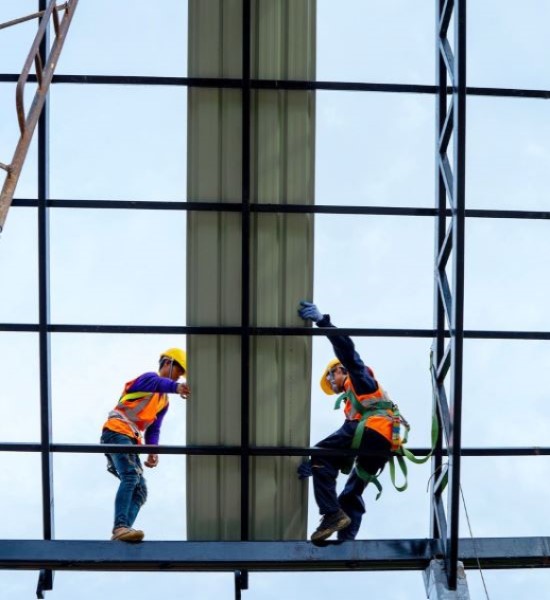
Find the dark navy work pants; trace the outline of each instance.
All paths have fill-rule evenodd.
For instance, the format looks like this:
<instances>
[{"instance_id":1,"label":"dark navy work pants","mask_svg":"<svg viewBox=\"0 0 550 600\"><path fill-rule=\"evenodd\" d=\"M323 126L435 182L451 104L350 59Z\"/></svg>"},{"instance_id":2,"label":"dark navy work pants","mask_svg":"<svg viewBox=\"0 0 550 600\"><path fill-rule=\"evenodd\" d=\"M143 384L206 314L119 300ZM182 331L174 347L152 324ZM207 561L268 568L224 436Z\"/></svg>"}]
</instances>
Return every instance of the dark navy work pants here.
<instances>
[{"instance_id":1,"label":"dark navy work pants","mask_svg":"<svg viewBox=\"0 0 550 600\"><path fill-rule=\"evenodd\" d=\"M345 529L338 532L338 539L345 540L355 539L358 532L365 509L362 494L367 484L356 473L353 469L341 494L337 498L336 491L336 480L340 470L351 464L351 457L323 456L313 456L312 461L312 467L314 494L321 515L337 512L340 508L352 519L350 525ZM391 444L385 437L376 431L367 427L363 434L359 450L373 453L373 455L360 457L358 461L361 467L374 476L384 467L390 455ZM346 449L350 449L358 421L346 420L341 428L317 444L316 447Z\"/></svg>"}]
</instances>

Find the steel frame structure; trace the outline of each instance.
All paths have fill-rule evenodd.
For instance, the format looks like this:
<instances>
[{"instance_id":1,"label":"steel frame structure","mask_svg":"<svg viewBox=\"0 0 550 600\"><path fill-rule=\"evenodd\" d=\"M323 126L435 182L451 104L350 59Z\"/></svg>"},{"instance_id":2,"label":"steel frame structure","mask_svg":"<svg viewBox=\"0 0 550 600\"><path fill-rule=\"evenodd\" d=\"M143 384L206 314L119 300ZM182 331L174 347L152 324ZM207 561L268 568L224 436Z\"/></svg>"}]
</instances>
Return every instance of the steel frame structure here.
<instances>
[{"instance_id":1,"label":"steel frame structure","mask_svg":"<svg viewBox=\"0 0 550 600\"><path fill-rule=\"evenodd\" d=\"M507 538L462 540L458 538L460 456L517 456L550 455L550 448L461 448L462 359L464 339L550 340L549 331L509 331L463 330L464 269L464 232L468 218L515 219L550 219L550 211L472 210L465 209L466 103L468 96L550 99L550 90L466 87L466 0L438 0L435 38L437 79L436 86L345 82L257 80L250 74L250 0L243 0L242 79L117 76L55 75L51 83L89 85L104 84L191 86L240 89L242 93L242 202L233 204L185 202L152 202L51 199L49 192L49 119L47 102L38 122L38 199L14 199L12 206L36 208L38 216L38 273L39 311L37 324L0 323L0 332L37 332L39 341L41 443L0 443L0 452L32 452L41 454L43 541L0 541L0 568L40 569L37 596L52 588L54 569L105 570L235 570L236 597L247 587L247 570L385 569L424 569L433 557L444 557L450 590L457 588L457 559L472 567L476 553L483 568L548 567L550 546L547 538ZM435 250L435 296L433 329L340 329L337 333L357 336L434 338L433 375L436 407L443 431L433 463L434 473L444 469L443 460L446 456L449 485L446 512L442 499L442 476L432 484L431 504L432 524L431 538L424 540L368 541L317 548L306 542L250 542L248 528L249 492L248 485L249 463L252 456L312 455L319 451L311 448L271 448L251 446L249 434L250 392L247 377L251 335L330 335L334 330L251 326L249 299L250 277L249 241L251 213L284 213L391 215L434 219L436 223ZM52 443L50 335L58 333L223 334L240 336L242 347L242 434L240 446L165 446L154 449L159 454L237 455L241 460L241 542L147 542L137 555L135 548L118 546L115 554L108 542L54 541L52 458L54 452L93 453L128 451L128 447ZM49 212L58 208L110 210L229 211L242 214L242 319L240 327L135 326L90 324L66 325L50 321L49 240ZM332 90L375 93L429 94L436 98L436 204L434 208L285 205L254 204L250 197L250 151L251 94L257 89L288 90ZM17 74L0 73L0 83L17 81ZM450 48L447 33L454 18L454 48ZM451 139L454 145L453 164L448 161L447 152ZM450 376L450 401L445 397L445 377ZM447 281L446 268L451 263L452 283ZM39 10L45 10L47 0L38 0ZM413 452L426 455L429 448L417 448ZM45 58L47 36L40 47Z\"/></svg>"},{"instance_id":2,"label":"steel frame structure","mask_svg":"<svg viewBox=\"0 0 550 600\"><path fill-rule=\"evenodd\" d=\"M457 587L462 402L464 323L464 265L465 217L466 103L466 0L439 0L437 15L436 79L438 90L436 105L437 142L436 147L436 204L438 211L436 219L435 277L434 327L436 331L431 361L432 383L437 414L448 448L448 462L444 466L439 455L432 460L433 473L438 475L437 479L432 478L432 537L442 540L449 588L453 590ZM452 16L454 16L454 49L449 45L448 32ZM447 515L443 507L442 492L448 480ZM446 269L452 253L452 288L449 284ZM447 399L444 383L450 371L450 403ZM454 148L452 167L447 152L452 138ZM450 220L446 213L446 206L450 206ZM451 85L451 96L447 90L448 81ZM447 331L450 340L444 339ZM439 439L439 449L444 440Z\"/></svg>"}]
</instances>

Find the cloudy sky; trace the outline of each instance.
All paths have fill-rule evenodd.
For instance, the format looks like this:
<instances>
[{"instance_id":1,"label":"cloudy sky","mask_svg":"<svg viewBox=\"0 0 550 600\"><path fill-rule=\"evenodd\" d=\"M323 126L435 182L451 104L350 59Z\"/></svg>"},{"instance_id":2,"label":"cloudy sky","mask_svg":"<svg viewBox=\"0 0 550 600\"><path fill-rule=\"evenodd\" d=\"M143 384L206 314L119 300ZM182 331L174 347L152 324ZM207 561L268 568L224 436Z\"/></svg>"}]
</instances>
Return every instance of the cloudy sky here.
<instances>
[{"instance_id":1,"label":"cloudy sky","mask_svg":"<svg viewBox=\"0 0 550 600\"><path fill-rule=\"evenodd\" d=\"M51 90L51 198L185 201L186 177L186 88L56 85ZM51 322L180 326L185 323L185 265L185 213L51 210ZM428 95L318 92L316 119L316 203L428 207L434 206L434 98ZM427 217L319 216L315 218L315 300L336 324L347 327L431 328L432 324L433 270L433 220ZM317 76L320 80L434 84L434 0L318 0ZM465 328L470 329L550 331L547 283L550 242L547 221L469 219L466 237ZM468 102L467 207L549 210L547 175L550 169L550 107L543 100L470 98ZM550 367L549 342L468 340L465 344L463 446L546 446L550 418L547 377ZM183 0L81 0L57 73L186 76L187 6ZM183 337L163 336L52 334L53 437L56 442L95 443L104 419L125 381L155 366L158 353L166 347L185 344ZM468 4L468 85L550 90L549 4L543 0L477 0ZM546 521L549 457L463 459L463 490L475 537L550 535ZM56 537L63 539L101 539L109 537L115 481L105 473L101 455L54 455ZM428 365L429 339L357 339L358 350L412 422L411 446L428 446L431 402ZM49 599L113 599L120 590L134 598L233 598L233 574L101 574L58 572ZM252 574L244 599L330 598L363 590L375 599L425 598L421 573ZM39 406L36 334L3 332L0 336L0 378L2 382L0 441L39 441ZM12 209L0 240L0 323L36 323L37 317L36 215L34 209ZM42 537L39 456L2 453L0 457L0 539L34 539ZM368 513L359 538L423 538L429 536L428 466L412 467L407 494L393 492L386 474L385 494L378 503L367 490ZM139 519L150 540L182 539L185 534L185 458L162 455L159 468L149 473L150 498ZM485 571L490 598L535 597L550 586L548 570ZM311 438L313 443L337 428L342 421L317 390L318 375L331 355L328 341L314 337ZM0 73L19 73L37 25L25 24L0 32ZM12 84L0 84L0 161L8 163L18 138ZM0 571L0 599L21 600L34 597L37 572ZM176 398L163 428L163 443L185 444L185 405ZM31 150L15 197L36 198L36 159ZM36 0L2 0L0 22L36 11ZM138 274L145 272L160 285L158 293L128 298ZM342 295L333 274L359 273L351 294ZM485 597L478 572L468 571L471 598ZM318 516L310 501L308 532L316 527ZM460 536L470 536L464 517Z\"/></svg>"}]
</instances>

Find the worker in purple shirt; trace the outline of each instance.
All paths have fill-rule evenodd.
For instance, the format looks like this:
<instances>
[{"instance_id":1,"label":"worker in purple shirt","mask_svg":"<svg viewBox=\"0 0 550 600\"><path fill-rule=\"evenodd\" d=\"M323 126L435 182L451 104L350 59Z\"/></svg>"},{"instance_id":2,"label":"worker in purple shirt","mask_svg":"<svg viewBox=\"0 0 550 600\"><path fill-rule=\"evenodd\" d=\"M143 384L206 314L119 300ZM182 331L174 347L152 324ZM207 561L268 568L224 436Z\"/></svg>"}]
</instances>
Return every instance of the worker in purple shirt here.
<instances>
[{"instance_id":1,"label":"worker in purple shirt","mask_svg":"<svg viewBox=\"0 0 550 600\"><path fill-rule=\"evenodd\" d=\"M187 383L178 381L186 372L186 352L178 348L171 348L160 355L158 374L150 371L126 383L119 401L104 424L101 439L102 444L141 444L143 432L145 444L158 445L161 425L169 407L168 393L177 393L185 399L190 395ZM121 480L115 499L114 525L111 539L129 542L141 542L145 533L132 527L139 511L147 497L147 488L140 459L138 453L107 453L108 470ZM147 468L157 467L159 459L157 454L149 454L144 463Z\"/></svg>"}]
</instances>

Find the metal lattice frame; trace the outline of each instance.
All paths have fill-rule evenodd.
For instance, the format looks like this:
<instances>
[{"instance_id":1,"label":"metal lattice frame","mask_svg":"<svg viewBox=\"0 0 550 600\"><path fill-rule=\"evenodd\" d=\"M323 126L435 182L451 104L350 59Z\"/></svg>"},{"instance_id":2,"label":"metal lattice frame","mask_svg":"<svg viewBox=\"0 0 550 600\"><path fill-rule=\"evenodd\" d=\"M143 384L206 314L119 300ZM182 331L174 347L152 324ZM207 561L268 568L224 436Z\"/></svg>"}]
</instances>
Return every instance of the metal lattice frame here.
<instances>
[{"instance_id":1,"label":"metal lattice frame","mask_svg":"<svg viewBox=\"0 0 550 600\"><path fill-rule=\"evenodd\" d=\"M434 472L440 474L432 488L432 536L441 540L445 558L449 589L456 589L457 583L462 402L464 322L464 282L466 103L466 0L439 0L437 31L437 140L436 156L437 166L436 188L437 218L435 265L436 280L435 323L436 335L432 357L432 375L435 401L448 449L448 462L443 473L439 472L443 466L439 456L433 460ZM451 49L447 35L453 12L455 48ZM443 509L442 490L448 480L447 515ZM450 404L447 399L443 382L450 370ZM452 253L452 289L445 272ZM452 167L446 154L452 137L454 147ZM451 214L449 219L445 211L449 205ZM452 94L446 90L449 82L451 86ZM450 336L446 342L445 333Z\"/></svg>"},{"instance_id":2,"label":"metal lattice frame","mask_svg":"<svg viewBox=\"0 0 550 600\"><path fill-rule=\"evenodd\" d=\"M96 84L234 88L242 90L242 204L182 202L151 202L51 199L49 193L49 122L47 102L38 124L38 199L14 199L12 207L32 207L38 211L39 295L39 316L36 324L0 323L0 332L38 332L39 346L41 429L40 443L0 443L0 451L41 453L43 541L0 541L0 568L41 569L37 594L53 587L53 569L106 570L156 570L169 564L173 570L236 570L236 597L247 585L247 570L344 570L352 567L365 570L424 569L435 555L445 557L450 590L456 588L458 558L471 567L477 554L483 568L540 567L549 566L550 546L546 538L502 538L458 540L460 456L517 456L550 455L550 448L460 448L463 339L550 340L550 332L463 330L464 232L467 218L550 219L548 211L465 210L466 97L474 96L550 99L550 90L466 87L466 0L437 0L436 46L437 58L437 82L435 86L344 82L255 80L250 77L250 0L243 0L242 79L118 76L54 75L52 83L91 85ZM314 455L318 450L307 448L277 448L251 447L249 436L250 391L247 378L251 336L263 335L330 335L335 330L300 328L251 327L249 302L250 270L248 251L252 212L328 214L391 215L436 219L436 283L434 329L339 329L338 333L361 337L434 338L434 381L437 408L447 446L441 438L433 464L439 475L444 457L448 457L449 490L446 511L441 498L441 478L432 485L432 538L425 540L369 541L315 548L307 542L247 542L249 498L248 477L250 456ZM134 548L117 546L116 557L110 550L113 546L102 542L54 542L52 460L53 452L89 453L128 452L128 448L80 444L53 444L51 433L50 334L61 333L203 334L240 335L242 346L242 435L239 447L201 446L165 446L154 449L158 454L203 455L240 455L242 501L241 542L149 542L140 548L139 558ZM68 325L50 322L49 243L49 210L58 208L110 210L228 211L242 214L242 325L238 327L133 326L90 324ZM402 207L250 204L250 95L255 89L288 90L331 90L379 93L411 93L432 95L437 98L436 185L436 205L434 209ZM449 46L447 31L453 17L455 48ZM17 81L17 74L0 74L0 83ZM452 255L452 285L448 282L444 271ZM449 372L451 396L448 403L443 385ZM451 138L454 145L452 166L446 156ZM415 454L426 455L429 448L415 448ZM44 10L47 0L39 0L39 10ZM42 54L48 42L43 40Z\"/></svg>"}]
</instances>

